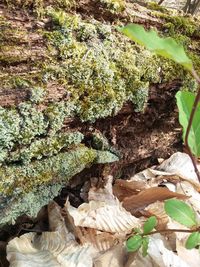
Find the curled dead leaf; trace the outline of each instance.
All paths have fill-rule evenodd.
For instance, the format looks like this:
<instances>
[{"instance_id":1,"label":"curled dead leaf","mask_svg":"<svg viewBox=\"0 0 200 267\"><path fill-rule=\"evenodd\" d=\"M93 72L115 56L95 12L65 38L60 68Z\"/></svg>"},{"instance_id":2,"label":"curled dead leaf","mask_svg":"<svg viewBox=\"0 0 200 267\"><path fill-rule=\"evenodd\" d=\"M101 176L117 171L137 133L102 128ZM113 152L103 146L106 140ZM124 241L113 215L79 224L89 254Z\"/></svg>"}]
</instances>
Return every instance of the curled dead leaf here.
<instances>
[{"instance_id":1,"label":"curled dead leaf","mask_svg":"<svg viewBox=\"0 0 200 267\"><path fill-rule=\"evenodd\" d=\"M181 199L186 199L189 197L188 196L181 194L176 193L171 191L167 188L165 187L151 187L153 188L149 188L142 191L137 195L133 195L133 196L125 198L123 201L123 207L132 214L137 214L140 210L145 208L148 205L157 201L162 201L175 197Z\"/></svg>"},{"instance_id":2,"label":"curled dead leaf","mask_svg":"<svg viewBox=\"0 0 200 267\"><path fill-rule=\"evenodd\" d=\"M113 187L113 194L121 201L126 197L128 197L137 194L142 190L148 188L147 184L143 181L134 181L130 180L130 181L119 179L117 179Z\"/></svg>"}]
</instances>

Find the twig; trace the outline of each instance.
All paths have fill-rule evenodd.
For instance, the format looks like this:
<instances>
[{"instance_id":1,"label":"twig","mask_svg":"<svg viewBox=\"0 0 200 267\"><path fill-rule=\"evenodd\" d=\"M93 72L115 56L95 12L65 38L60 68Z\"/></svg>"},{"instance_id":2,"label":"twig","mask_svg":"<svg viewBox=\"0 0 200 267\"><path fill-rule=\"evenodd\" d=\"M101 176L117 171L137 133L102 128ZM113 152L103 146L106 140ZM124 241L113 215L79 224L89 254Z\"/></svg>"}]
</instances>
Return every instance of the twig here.
<instances>
[{"instance_id":1,"label":"twig","mask_svg":"<svg viewBox=\"0 0 200 267\"><path fill-rule=\"evenodd\" d=\"M186 132L185 139L185 145L189 155L191 159L197 176L200 183L200 174L197 167L195 158L192 153L189 146L188 139L189 135L192 125L192 124L196 110L200 99L200 88L199 88L196 96L195 99L190 116ZM193 69L191 73L199 85L200 87L200 78L197 74L194 69Z\"/></svg>"}]
</instances>

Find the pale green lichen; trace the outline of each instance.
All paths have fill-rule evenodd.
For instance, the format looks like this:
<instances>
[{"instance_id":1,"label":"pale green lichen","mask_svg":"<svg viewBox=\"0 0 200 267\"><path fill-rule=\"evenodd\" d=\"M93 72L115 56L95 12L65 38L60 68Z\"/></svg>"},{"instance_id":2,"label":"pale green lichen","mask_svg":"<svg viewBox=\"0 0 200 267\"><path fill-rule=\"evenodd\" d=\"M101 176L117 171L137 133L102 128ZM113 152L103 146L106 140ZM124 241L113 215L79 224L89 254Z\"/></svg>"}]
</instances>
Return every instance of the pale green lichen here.
<instances>
[{"instance_id":1,"label":"pale green lichen","mask_svg":"<svg viewBox=\"0 0 200 267\"><path fill-rule=\"evenodd\" d=\"M56 196L62 185L68 181L71 177L80 172L80 171L94 163L103 163L112 162L118 160L116 156L107 151L98 151L86 147L82 145L80 145L72 150L67 152L61 153L55 156L50 157L37 161L35 161L27 165L17 165L13 164L9 166L4 166L0 167L0 224L7 223L16 219L16 218L24 213L35 216L43 204L46 204ZM52 192L53 184L59 185L54 189L54 193ZM7 205L7 201L9 201L9 206Z\"/></svg>"},{"instance_id":2,"label":"pale green lichen","mask_svg":"<svg viewBox=\"0 0 200 267\"><path fill-rule=\"evenodd\" d=\"M83 19L78 15L72 15L60 9L54 9L48 6L45 10L45 17L49 19L46 28L37 32L38 36L43 36L43 40L46 58L43 62L36 62L36 72L21 76L14 75L9 78L2 76L3 83L7 81L5 88L13 87L16 88L27 88L35 93L40 99L34 101L34 96L29 100L35 103L41 99L34 88L46 88L48 84L56 81L56 85L61 86L66 89L66 94L70 94L70 99L56 104L51 104L44 113L45 117L48 121L53 134L61 129L66 116L77 116L83 121L89 121L94 122L96 119L114 115L120 110L125 102L132 101L136 111L141 111L145 106L148 95L149 83L154 83L167 82L179 78L184 81L184 88L187 86L188 76L179 66L169 61L156 56L142 48L130 42L127 38L116 32L113 26L98 21L94 19ZM169 31L173 30L180 42L189 45L189 37L182 34L177 35L177 26L172 30L173 23L166 19L166 24L172 23L166 29L165 35L169 35ZM191 29L185 23L183 27L187 33L192 34ZM24 35L24 40L26 40L28 34L26 31ZM170 16L167 13L163 16ZM13 35L18 38L15 32ZM175 20L175 16L171 16ZM182 21L178 24L182 25ZM194 84L190 82L190 86ZM54 119L54 112L56 115Z\"/></svg>"},{"instance_id":3,"label":"pale green lichen","mask_svg":"<svg viewBox=\"0 0 200 267\"><path fill-rule=\"evenodd\" d=\"M110 163L114 162L119 160L119 157L112 153L108 151L97 151L97 157L95 163L101 164Z\"/></svg>"},{"instance_id":4,"label":"pale green lichen","mask_svg":"<svg viewBox=\"0 0 200 267\"><path fill-rule=\"evenodd\" d=\"M7 208L3 209L3 211L1 211L0 220L0 226L2 226L6 224L14 224L17 218L21 215L25 214L28 216L32 217L36 217L38 212L43 206L48 204L50 200L57 196L62 188L62 184L56 183L55 184L49 185L42 185L35 188L30 192L29 193L25 193L22 197L17 199L13 198L6 197L3 207L7 206ZM0 210L2 210L1 204L1 199L0 202ZM10 204L11 202L12 204L11 206ZM9 205L8 204L9 201Z\"/></svg>"},{"instance_id":5,"label":"pale green lichen","mask_svg":"<svg viewBox=\"0 0 200 267\"><path fill-rule=\"evenodd\" d=\"M34 161L27 165L19 164L12 164L8 166L4 166L4 165L0 167L0 191L1 195L6 196L12 195L13 196L18 196L23 193L31 191L33 188L45 183L46 184L58 181L60 182L65 181L74 175L79 172L88 165L94 162L97 156L97 151L88 148L83 145L79 145L79 146L72 150L67 152L60 153L57 155L39 160L40 161Z\"/></svg>"},{"instance_id":6,"label":"pale green lichen","mask_svg":"<svg viewBox=\"0 0 200 267\"><path fill-rule=\"evenodd\" d=\"M114 155L116 155L118 159L120 158L120 154L119 151L118 151L111 146L108 140L101 132L97 131L91 134L91 146L97 150L100 151L98 150L102 151L106 151L110 152Z\"/></svg>"},{"instance_id":7,"label":"pale green lichen","mask_svg":"<svg viewBox=\"0 0 200 267\"><path fill-rule=\"evenodd\" d=\"M48 120L49 128L49 134L52 135L62 128L64 122L64 118L69 117L74 115L75 106L73 102L66 102L62 101L56 103L50 104L44 112L45 116Z\"/></svg>"},{"instance_id":8,"label":"pale green lichen","mask_svg":"<svg viewBox=\"0 0 200 267\"><path fill-rule=\"evenodd\" d=\"M19 114L17 110L15 109L10 109L10 110L0 107L0 146L3 147L8 148L12 148L14 143L18 138L20 134L20 125L21 119Z\"/></svg>"},{"instance_id":9,"label":"pale green lichen","mask_svg":"<svg viewBox=\"0 0 200 267\"><path fill-rule=\"evenodd\" d=\"M10 162L14 162L19 161L26 164L30 163L31 159L40 159L44 157L49 157L55 155L59 153L61 149L66 148L64 149L68 148L73 145L77 145L83 140L84 136L79 132L65 132L67 133L62 133L56 134L53 136L45 138L41 138L32 142L29 147L23 147L9 153L9 158L5 161ZM4 157L4 161L6 159L5 158L6 154Z\"/></svg>"},{"instance_id":10,"label":"pale green lichen","mask_svg":"<svg viewBox=\"0 0 200 267\"><path fill-rule=\"evenodd\" d=\"M33 139L35 136L44 134L47 132L48 122L45 118L43 113L39 111L30 104L26 103L20 103L18 107L19 112L21 120L19 127L20 127L20 132L18 137L18 141L22 144L30 144Z\"/></svg>"},{"instance_id":11,"label":"pale green lichen","mask_svg":"<svg viewBox=\"0 0 200 267\"><path fill-rule=\"evenodd\" d=\"M32 89L31 87L30 94L30 98L29 100L33 103L39 103L43 101L46 93L44 89L45 88L37 87L33 87Z\"/></svg>"}]
</instances>

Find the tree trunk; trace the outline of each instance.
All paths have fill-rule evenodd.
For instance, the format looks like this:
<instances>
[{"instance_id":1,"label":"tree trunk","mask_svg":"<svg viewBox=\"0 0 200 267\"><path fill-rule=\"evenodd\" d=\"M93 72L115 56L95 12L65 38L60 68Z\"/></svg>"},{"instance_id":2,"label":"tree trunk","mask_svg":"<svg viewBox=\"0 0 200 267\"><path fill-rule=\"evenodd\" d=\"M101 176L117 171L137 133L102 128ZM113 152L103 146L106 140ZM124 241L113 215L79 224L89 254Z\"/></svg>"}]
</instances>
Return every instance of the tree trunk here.
<instances>
[{"instance_id":1,"label":"tree trunk","mask_svg":"<svg viewBox=\"0 0 200 267\"><path fill-rule=\"evenodd\" d=\"M196 84L186 71L170 61L156 56L131 42L117 31L117 27L130 22L144 24L147 28L154 26L163 34L167 36L171 35L188 47L190 55L194 60L195 67L199 70L199 22L181 16L156 5L150 5L146 8L127 1L118 3L104 0L66 1L62 0L42 1L15 1L9 0L0 5L0 66L1 70L0 109L0 174L0 224L12 222L21 214L35 216L40 208L54 198L73 176L94 164L111 163L109 172L122 177L131 175L138 170L138 162L142 160L144 164L149 164L158 157L166 157L180 148L181 130L178 122L174 96L179 87L195 89ZM96 173L101 168L95 168Z\"/></svg>"}]
</instances>

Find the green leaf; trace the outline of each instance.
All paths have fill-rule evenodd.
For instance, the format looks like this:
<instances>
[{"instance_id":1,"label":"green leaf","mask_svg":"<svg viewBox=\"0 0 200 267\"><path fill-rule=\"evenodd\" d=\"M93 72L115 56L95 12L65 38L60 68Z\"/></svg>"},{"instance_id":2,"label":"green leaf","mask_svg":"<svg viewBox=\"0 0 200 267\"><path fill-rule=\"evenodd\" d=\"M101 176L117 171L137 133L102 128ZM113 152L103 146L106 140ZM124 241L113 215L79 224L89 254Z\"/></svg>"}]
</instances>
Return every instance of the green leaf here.
<instances>
[{"instance_id":1,"label":"green leaf","mask_svg":"<svg viewBox=\"0 0 200 267\"><path fill-rule=\"evenodd\" d=\"M155 227L157 223L157 220L155 216L150 216L152 217L148 218L146 222L144 223L143 228L143 233L146 234L150 233Z\"/></svg>"},{"instance_id":2,"label":"green leaf","mask_svg":"<svg viewBox=\"0 0 200 267\"><path fill-rule=\"evenodd\" d=\"M194 210L188 205L184 202L176 199L168 199L170 200L166 200L164 206L166 214L176 221L188 227L191 227L197 225L196 216Z\"/></svg>"},{"instance_id":3,"label":"green leaf","mask_svg":"<svg viewBox=\"0 0 200 267\"><path fill-rule=\"evenodd\" d=\"M141 247L143 238L142 236L137 234L138 235L135 235L129 238L126 243L127 250L130 252L132 252L136 251Z\"/></svg>"},{"instance_id":4,"label":"green leaf","mask_svg":"<svg viewBox=\"0 0 200 267\"><path fill-rule=\"evenodd\" d=\"M199 245L200 245L200 234L199 232L195 232L191 234L188 238L186 242L186 248L188 249L192 249Z\"/></svg>"},{"instance_id":5,"label":"green leaf","mask_svg":"<svg viewBox=\"0 0 200 267\"><path fill-rule=\"evenodd\" d=\"M149 242L149 237L143 237L142 244L142 253L143 257L147 256L148 252L147 254Z\"/></svg>"},{"instance_id":6,"label":"green leaf","mask_svg":"<svg viewBox=\"0 0 200 267\"><path fill-rule=\"evenodd\" d=\"M146 30L140 25L134 24L130 24L118 30L123 33L129 37L131 39L139 44L144 46L149 50L154 52L159 55L163 56L163 57L171 59L176 62L180 64L190 71L192 70L193 66L191 59L187 56L182 45L178 44L174 39L170 37L166 38L160 38L156 32L152 30L148 31L144 31Z\"/></svg>"},{"instance_id":7,"label":"green leaf","mask_svg":"<svg viewBox=\"0 0 200 267\"><path fill-rule=\"evenodd\" d=\"M195 98L195 94L190 92L182 91L178 91L176 95L177 104L179 111L179 121L183 128L183 139L185 139L186 132L189 120L190 115L193 105ZM200 103L199 103L196 110L192 124L188 139L188 143L193 154L197 156L198 158L200 155Z\"/></svg>"}]
</instances>

